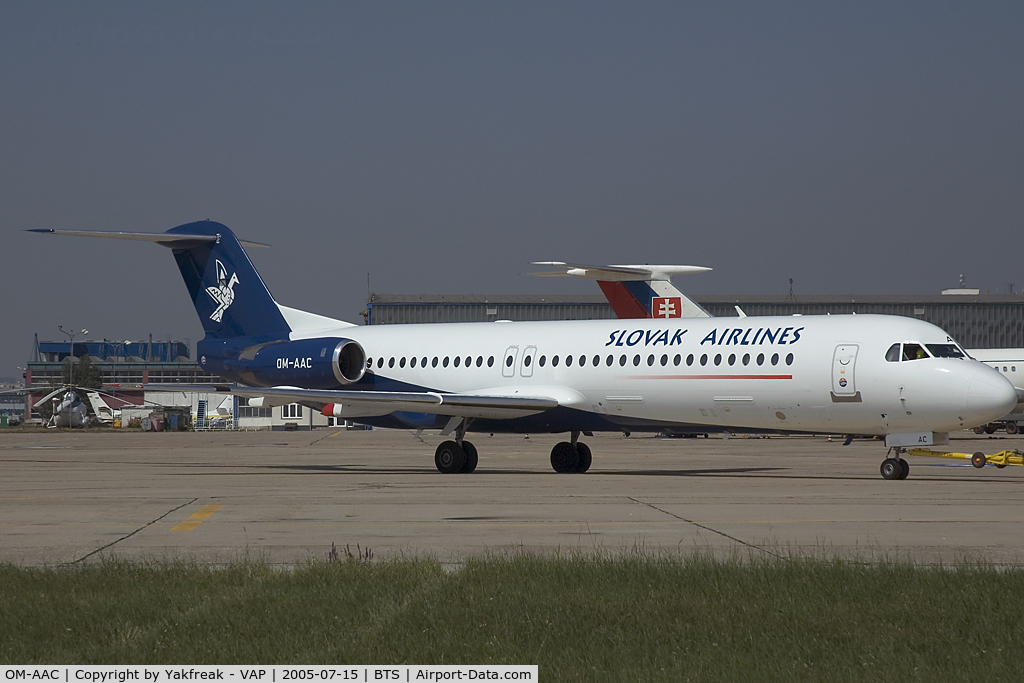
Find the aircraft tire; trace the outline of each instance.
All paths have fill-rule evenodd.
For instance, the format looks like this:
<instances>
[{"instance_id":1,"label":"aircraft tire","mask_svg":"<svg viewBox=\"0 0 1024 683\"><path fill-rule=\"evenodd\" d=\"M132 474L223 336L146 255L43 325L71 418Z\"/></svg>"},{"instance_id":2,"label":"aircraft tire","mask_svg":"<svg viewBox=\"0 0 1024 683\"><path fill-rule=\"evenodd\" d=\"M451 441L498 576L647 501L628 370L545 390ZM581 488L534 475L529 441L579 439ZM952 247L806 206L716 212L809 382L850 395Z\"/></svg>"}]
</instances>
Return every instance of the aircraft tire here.
<instances>
[{"instance_id":1,"label":"aircraft tire","mask_svg":"<svg viewBox=\"0 0 1024 683\"><path fill-rule=\"evenodd\" d=\"M887 458L882 463L880 467L880 472L883 479L890 480L898 480L904 469L900 465L898 460L891 458Z\"/></svg>"},{"instance_id":2,"label":"aircraft tire","mask_svg":"<svg viewBox=\"0 0 1024 683\"><path fill-rule=\"evenodd\" d=\"M462 448L466 456L465 462L461 470L462 473L471 473L475 471L478 463L478 452L475 446L470 442L464 440L462 443Z\"/></svg>"},{"instance_id":3,"label":"aircraft tire","mask_svg":"<svg viewBox=\"0 0 1024 683\"><path fill-rule=\"evenodd\" d=\"M908 461L901 459L899 461L901 468L901 472L898 478L900 480L906 480L909 475L910 468Z\"/></svg>"},{"instance_id":4,"label":"aircraft tire","mask_svg":"<svg viewBox=\"0 0 1024 683\"><path fill-rule=\"evenodd\" d=\"M977 452L972 455L971 459L971 463L974 467L979 469L984 467L986 463L986 459L984 453L980 452Z\"/></svg>"},{"instance_id":5,"label":"aircraft tire","mask_svg":"<svg viewBox=\"0 0 1024 683\"><path fill-rule=\"evenodd\" d=\"M446 474L453 474L461 472L466 460L466 454L463 448L455 441L444 441L437 448L435 452L435 464L439 472Z\"/></svg>"},{"instance_id":6,"label":"aircraft tire","mask_svg":"<svg viewBox=\"0 0 1024 683\"><path fill-rule=\"evenodd\" d=\"M559 442L553 448L551 452L551 464L556 473L571 473L576 471L578 466L579 456L576 448L570 442Z\"/></svg>"},{"instance_id":7,"label":"aircraft tire","mask_svg":"<svg viewBox=\"0 0 1024 683\"><path fill-rule=\"evenodd\" d=\"M590 448L584 442L577 442L576 447L578 458L577 467L575 471L578 473L584 473L588 471L592 463L592 453Z\"/></svg>"}]
</instances>

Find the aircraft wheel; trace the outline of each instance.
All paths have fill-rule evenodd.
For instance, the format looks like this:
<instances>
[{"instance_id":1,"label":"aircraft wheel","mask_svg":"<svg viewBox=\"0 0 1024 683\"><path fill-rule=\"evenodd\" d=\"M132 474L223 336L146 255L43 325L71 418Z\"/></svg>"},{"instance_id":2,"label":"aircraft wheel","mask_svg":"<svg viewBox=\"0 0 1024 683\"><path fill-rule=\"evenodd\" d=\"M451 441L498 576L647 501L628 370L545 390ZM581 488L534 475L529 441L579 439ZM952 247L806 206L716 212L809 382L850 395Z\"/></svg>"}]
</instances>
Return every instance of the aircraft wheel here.
<instances>
[{"instance_id":1,"label":"aircraft wheel","mask_svg":"<svg viewBox=\"0 0 1024 683\"><path fill-rule=\"evenodd\" d=\"M1017 434L1019 430L1018 425L1014 422L1008 422L1005 427L1006 433L1012 435Z\"/></svg>"},{"instance_id":2,"label":"aircraft wheel","mask_svg":"<svg viewBox=\"0 0 1024 683\"><path fill-rule=\"evenodd\" d=\"M553 448L551 452L551 464L554 470L559 473L570 473L576 471L579 463L579 456L576 448L569 442L559 442Z\"/></svg>"},{"instance_id":3,"label":"aircraft wheel","mask_svg":"<svg viewBox=\"0 0 1024 683\"><path fill-rule=\"evenodd\" d=\"M899 461L901 468L901 472L898 478L900 480L904 480L908 477L910 469L908 461L901 459Z\"/></svg>"},{"instance_id":4,"label":"aircraft wheel","mask_svg":"<svg viewBox=\"0 0 1024 683\"><path fill-rule=\"evenodd\" d=\"M577 442L576 447L578 458L578 463L575 471L578 473L584 473L588 471L592 463L592 453L590 447L581 442Z\"/></svg>"},{"instance_id":5,"label":"aircraft wheel","mask_svg":"<svg viewBox=\"0 0 1024 683\"><path fill-rule=\"evenodd\" d=\"M465 462L461 470L462 473L472 473L476 469L478 462L478 453L476 447L471 443L464 440L462 444L462 448L466 456Z\"/></svg>"},{"instance_id":6,"label":"aircraft wheel","mask_svg":"<svg viewBox=\"0 0 1024 683\"><path fill-rule=\"evenodd\" d=\"M986 434L993 434L996 430L995 426L991 424L987 424L983 426L983 429Z\"/></svg>"},{"instance_id":7,"label":"aircraft wheel","mask_svg":"<svg viewBox=\"0 0 1024 683\"><path fill-rule=\"evenodd\" d=\"M977 434L983 434L985 430L983 426L977 426L973 428L973 431Z\"/></svg>"},{"instance_id":8,"label":"aircraft wheel","mask_svg":"<svg viewBox=\"0 0 1024 683\"><path fill-rule=\"evenodd\" d=\"M979 469L984 467L986 463L986 459L984 453L980 452L977 452L972 455L971 459L971 463L974 467Z\"/></svg>"},{"instance_id":9,"label":"aircraft wheel","mask_svg":"<svg viewBox=\"0 0 1024 683\"><path fill-rule=\"evenodd\" d=\"M899 479L902 474L903 469L900 465L898 460L891 458L886 458L881 465L880 472L882 477L887 480L894 480Z\"/></svg>"},{"instance_id":10,"label":"aircraft wheel","mask_svg":"<svg viewBox=\"0 0 1024 683\"><path fill-rule=\"evenodd\" d=\"M457 442L453 441L445 441L440 444L435 453L435 465L440 472L446 474L453 474L461 471L466 461L466 454L463 448L459 446Z\"/></svg>"}]
</instances>

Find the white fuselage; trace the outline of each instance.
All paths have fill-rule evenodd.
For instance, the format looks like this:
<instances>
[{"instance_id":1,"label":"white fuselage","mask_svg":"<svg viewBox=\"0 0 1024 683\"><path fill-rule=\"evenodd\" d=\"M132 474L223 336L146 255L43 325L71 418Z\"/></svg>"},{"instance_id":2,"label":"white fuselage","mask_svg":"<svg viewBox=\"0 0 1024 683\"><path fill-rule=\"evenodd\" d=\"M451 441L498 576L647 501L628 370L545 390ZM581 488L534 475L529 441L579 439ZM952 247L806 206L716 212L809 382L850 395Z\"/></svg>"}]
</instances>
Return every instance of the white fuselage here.
<instances>
[{"instance_id":1,"label":"white fuselage","mask_svg":"<svg viewBox=\"0 0 1024 683\"><path fill-rule=\"evenodd\" d=\"M1017 401L1015 389L997 370L970 359L936 357L890 362L885 357L892 344L951 345L952 341L941 328L915 319L875 315L838 315L694 319L442 324L342 328L338 333L362 344L375 379L421 390L515 396L551 396L563 406L616 418L662 423L697 424L755 429L870 434L956 430L987 422L1007 413Z\"/></svg>"}]
</instances>

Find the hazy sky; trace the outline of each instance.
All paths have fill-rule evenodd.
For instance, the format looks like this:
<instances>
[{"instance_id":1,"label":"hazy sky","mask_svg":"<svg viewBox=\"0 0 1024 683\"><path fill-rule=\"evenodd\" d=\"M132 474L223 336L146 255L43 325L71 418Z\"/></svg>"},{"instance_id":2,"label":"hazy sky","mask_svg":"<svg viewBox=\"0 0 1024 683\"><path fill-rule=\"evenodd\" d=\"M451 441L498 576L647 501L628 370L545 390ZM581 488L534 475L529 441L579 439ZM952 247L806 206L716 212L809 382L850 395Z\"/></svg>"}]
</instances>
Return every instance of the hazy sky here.
<instances>
[{"instance_id":1,"label":"hazy sky","mask_svg":"<svg viewBox=\"0 0 1024 683\"><path fill-rule=\"evenodd\" d=\"M5 312L0 330L0 376L19 375L37 331L42 339L61 339L57 326L90 329L92 338L199 338L202 331L169 251L154 245L32 235L25 228L161 231L199 218L218 219L244 238L274 245L251 256L277 300L284 304L359 322L369 273L373 290L392 293L599 293L593 282L523 277L533 259L711 265L715 272L676 279L690 293L787 293L790 274L798 293L937 293L965 274L968 285L997 292L1024 288L1024 2L749 2L517 2L125 3L7 2L0 4L0 269Z\"/></svg>"}]
</instances>

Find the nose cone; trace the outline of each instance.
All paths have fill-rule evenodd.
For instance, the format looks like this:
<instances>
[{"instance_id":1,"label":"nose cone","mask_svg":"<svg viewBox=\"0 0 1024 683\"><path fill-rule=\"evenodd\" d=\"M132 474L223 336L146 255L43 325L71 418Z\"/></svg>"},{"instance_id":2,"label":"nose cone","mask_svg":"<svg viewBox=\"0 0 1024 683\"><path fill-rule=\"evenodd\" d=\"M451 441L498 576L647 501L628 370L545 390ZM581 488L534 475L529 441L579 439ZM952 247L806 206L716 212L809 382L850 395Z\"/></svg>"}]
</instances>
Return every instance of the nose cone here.
<instances>
[{"instance_id":1,"label":"nose cone","mask_svg":"<svg viewBox=\"0 0 1024 683\"><path fill-rule=\"evenodd\" d=\"M996 420L1011 412L1017 404L1018 398L1017 391L1010 381L1000 374L986 367L987 372L980 372L974 376L970 382L967 401L968 409L973 418L979 423Z\"/></svg>"}]
</instances>

